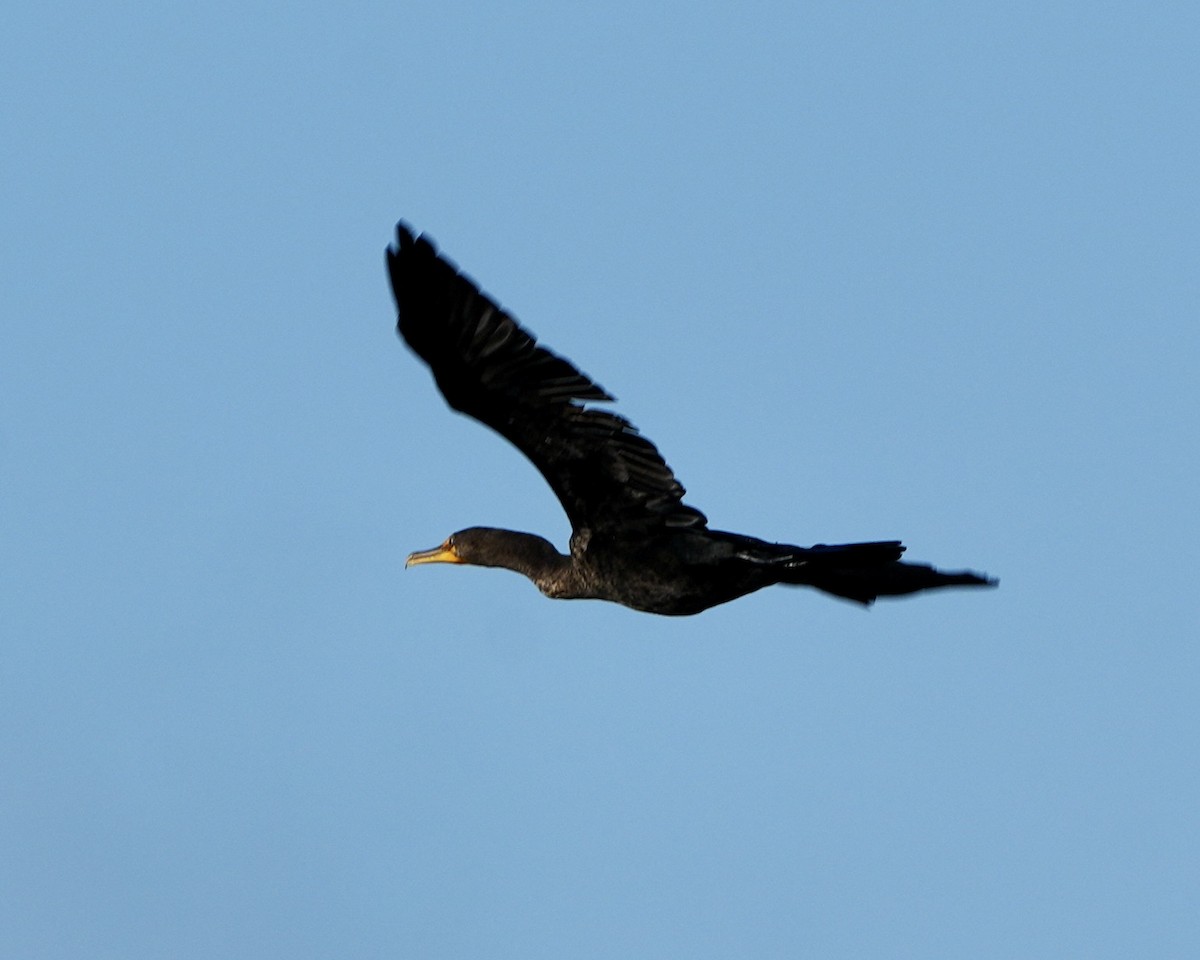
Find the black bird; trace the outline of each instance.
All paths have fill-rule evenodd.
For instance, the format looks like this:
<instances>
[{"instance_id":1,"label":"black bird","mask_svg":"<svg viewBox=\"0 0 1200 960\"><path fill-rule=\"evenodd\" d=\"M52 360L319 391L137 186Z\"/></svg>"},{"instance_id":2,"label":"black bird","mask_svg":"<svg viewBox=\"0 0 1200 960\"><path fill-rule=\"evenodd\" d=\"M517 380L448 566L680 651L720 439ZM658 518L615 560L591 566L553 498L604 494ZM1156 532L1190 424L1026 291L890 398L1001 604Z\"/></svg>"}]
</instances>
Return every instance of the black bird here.
<instances>
[{"instance_id":1,"label":"black bird","mask_svg":"<svg viewBox=\"0 0 1200 960\"><path fill-rule=\"evenodd\" d=\"M655 447L623 417L587 404L610 401L614 398L563 358L546 349L442 255L428 236L417 237L402 221L386 257L398 312L398 331L413 351L428 364L448 405L499 432L533 462L559 499L573 527L568 556L538 535L477 526L454 533L437 548L410 554L406 564L442 562L507 568L527 576L548 597L604 599L646 612L669 615L691 615L773 584L807 585L865 605L878 598L950 586L985 586L996 582L974 572L942 572L928 565L899 562L905 548L897 541L799 547L709 529L704 514L681 501L685 491Z\"/></svg>"}]
</instances>

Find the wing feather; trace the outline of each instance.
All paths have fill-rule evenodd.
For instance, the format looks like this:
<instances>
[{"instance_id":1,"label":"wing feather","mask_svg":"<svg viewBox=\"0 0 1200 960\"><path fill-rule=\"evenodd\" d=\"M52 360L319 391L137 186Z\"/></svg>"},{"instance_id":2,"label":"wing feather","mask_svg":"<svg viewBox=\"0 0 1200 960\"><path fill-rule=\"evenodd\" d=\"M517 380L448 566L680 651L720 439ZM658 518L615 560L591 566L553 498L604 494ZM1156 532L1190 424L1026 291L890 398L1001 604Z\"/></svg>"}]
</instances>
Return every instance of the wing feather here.
<instances>
[{"instance_id":1,"label":"wing feather","mask_svg":"<svg viewBox=\"0 0 1200 960\"><path fill-rule=\"evenodd\" d=\"M391 282L398 309L398 331L410 348L429 365L448 405L496 430L525 454L541 472L561 502L576 533L651 525L702 527L707 523L702 512L682 503L684 489L653 444L620 415L585 405L614 398L565 359L545 348L442 255L426 236L415 237L404 222L397 226L397 243L386 251Z\"/></svg>"}]
</instances>

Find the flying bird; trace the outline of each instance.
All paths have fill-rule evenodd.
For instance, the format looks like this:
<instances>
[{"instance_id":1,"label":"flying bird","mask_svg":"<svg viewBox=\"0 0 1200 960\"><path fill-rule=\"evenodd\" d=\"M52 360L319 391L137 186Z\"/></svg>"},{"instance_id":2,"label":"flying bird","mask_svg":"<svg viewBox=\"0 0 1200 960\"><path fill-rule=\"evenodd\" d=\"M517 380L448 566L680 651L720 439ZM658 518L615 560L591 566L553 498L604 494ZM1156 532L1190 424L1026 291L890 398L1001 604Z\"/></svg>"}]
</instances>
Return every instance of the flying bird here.
<instances>
[{"instance_id":1,"label":"flying bird","mask_svg":"<svg viewBox=\"0 0 1200 960\"><path fill-rule=\"evenodd\" d=\"M536 534L475 526L452 534L439 547L410 554L405 564L450 563L507 568L527 577L551 598L609 600L643 612L687 616L775 584L804 585L868 606L879 596L896 596L944 587L993 585L997 582L973 571L945 572L924 564L901 562L904 546L896 540L802 547L709 529L705 515L683 501L685 490L654 445L624 418L598 405L614 398L565 359L548 350L438 250L434 242L401 222L386 258L402 339L428 365L448 406L494 429L534 463L560 501L573 529L567 555Z\"/></svg>"}]
</instances>

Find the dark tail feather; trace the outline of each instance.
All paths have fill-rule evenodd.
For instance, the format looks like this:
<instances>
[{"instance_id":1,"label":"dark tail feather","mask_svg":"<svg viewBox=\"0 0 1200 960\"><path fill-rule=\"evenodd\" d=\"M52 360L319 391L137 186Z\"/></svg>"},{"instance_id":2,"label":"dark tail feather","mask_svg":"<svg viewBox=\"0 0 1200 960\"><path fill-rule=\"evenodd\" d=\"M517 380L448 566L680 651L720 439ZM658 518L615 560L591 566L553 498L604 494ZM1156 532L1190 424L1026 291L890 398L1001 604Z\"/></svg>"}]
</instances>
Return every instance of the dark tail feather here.
<instances>
[{"instance_id":1,"label":"dark tail feather","mask_svg":"<svg viewBox=\"0 0 1200 960\"><path fill-rule=\"evenodd\" d=\"M942 572L929 565L900 562L898 558L905 548L897 541L826 546L819 545L804 552L790 567L789 574L782 582L809 585L828 593L866 605L881 596L898 596L949 586L994 586L999 582L971 571Z\"/></svg>"}]
</instances>

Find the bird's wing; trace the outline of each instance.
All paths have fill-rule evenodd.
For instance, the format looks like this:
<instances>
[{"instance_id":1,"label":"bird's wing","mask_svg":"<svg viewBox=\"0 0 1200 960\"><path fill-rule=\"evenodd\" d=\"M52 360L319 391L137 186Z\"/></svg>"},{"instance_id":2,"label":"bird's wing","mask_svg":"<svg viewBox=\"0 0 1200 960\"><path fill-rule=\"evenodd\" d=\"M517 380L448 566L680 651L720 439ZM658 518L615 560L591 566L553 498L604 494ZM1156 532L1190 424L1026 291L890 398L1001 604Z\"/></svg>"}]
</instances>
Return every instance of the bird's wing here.
<instances>
[{"instance_id":1,"label":"bird's wing","mask_svg":"<svg viewBox=\"0 0 1200 960\"><path fill-rule=\"evenodd\" d=\"M651 442L641 436L627 420L608 411L585 406L586 401L612 401L612 397L569 362L546 349L442 255L426 236L415 237L404 223L397 225L397 244L386 251L391 282L398 309L398 331L413 351L428 364L449 406L495 429L525 454L541 472L561 502L575 531L597 532L643 526L704 527L704 514L682 503L684 489Z\"/></svg>"}]
</instances>

